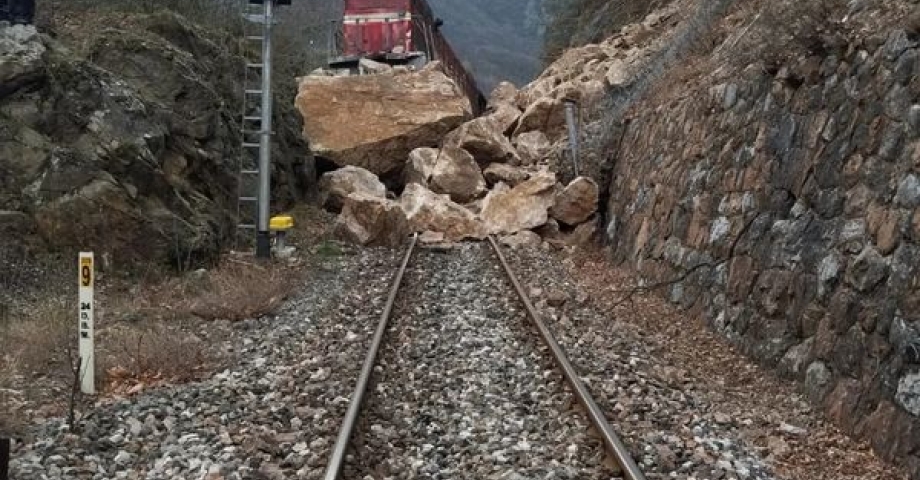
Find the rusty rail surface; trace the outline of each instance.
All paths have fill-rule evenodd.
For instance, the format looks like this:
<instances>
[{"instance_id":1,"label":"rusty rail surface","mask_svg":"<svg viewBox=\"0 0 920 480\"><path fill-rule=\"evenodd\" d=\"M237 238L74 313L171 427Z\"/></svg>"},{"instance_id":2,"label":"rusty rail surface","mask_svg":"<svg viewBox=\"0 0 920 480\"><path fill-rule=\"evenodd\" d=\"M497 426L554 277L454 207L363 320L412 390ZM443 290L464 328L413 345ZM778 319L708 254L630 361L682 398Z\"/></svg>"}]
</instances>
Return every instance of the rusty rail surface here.
<instances>
[{"instance_id":1,"label":"rusty rail surface","mask_svg":"<svg viewBox=\"0 0 920 480\"><path fill-rule=\"evenodd\" d=\"M530 319L537 328L578 401L586 410L589 421L601 436L607 449L621 468L626 480L645 480L645 476L630 455L627 449L606 419L603 413L581 380L567 356L533 306L494 238L490 236L489 242L517 294L523 303ZM418 241L418 233L413 238L393 281L389 295L358 379L357 385L345 416L336 442L333 447L324 480L339 480L352 435L360 415L362 405L390 317L409 262Z\"/></svg>"},{"instance_id":2,"label":"rusty rail surface","mask_svg":"<svg viewBox=\"0 0 920 480\"><path fill-rule=\"evenodd\" d=\"M370 379L383 338L388 325L397 294L402 283L402 279L418 240L418 234L415 234L402 261L401 265L395 276L388 298L381 316L367 356L359 376L357 385L348 408L338 437L333 449L324 478L328 480L337 480L340 475L353 431L357 422Z\"/></svg>"}]
</instances>

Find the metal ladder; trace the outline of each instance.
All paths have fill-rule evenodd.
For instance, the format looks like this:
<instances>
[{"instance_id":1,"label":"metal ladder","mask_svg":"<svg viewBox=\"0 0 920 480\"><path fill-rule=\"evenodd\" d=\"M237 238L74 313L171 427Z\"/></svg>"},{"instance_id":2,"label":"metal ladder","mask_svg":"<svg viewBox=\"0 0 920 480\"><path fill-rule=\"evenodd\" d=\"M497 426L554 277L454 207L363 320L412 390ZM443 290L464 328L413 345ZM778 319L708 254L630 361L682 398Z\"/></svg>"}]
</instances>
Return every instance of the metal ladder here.
<instances>
[{"instance_id":1,"label":"metal ladder","mask_svg":"<svg viewBox=\"0 0 920 480\"><path fill-rule=\"evenodd\" d=\"M264 92L262 84L264 69L263 47L266 40L265 33L265 19L263 5L244 0L239 0L242 4L242 17L244 41L243 48L245 66L241 120L241 148L238 173L237 229L235 245L237 249L253 245L258 227L259 195L259 159L263 141L270 141L270 136L263 135L263 127L262 108L265 98L271 92Z\"/></svg>"}]
</instances>

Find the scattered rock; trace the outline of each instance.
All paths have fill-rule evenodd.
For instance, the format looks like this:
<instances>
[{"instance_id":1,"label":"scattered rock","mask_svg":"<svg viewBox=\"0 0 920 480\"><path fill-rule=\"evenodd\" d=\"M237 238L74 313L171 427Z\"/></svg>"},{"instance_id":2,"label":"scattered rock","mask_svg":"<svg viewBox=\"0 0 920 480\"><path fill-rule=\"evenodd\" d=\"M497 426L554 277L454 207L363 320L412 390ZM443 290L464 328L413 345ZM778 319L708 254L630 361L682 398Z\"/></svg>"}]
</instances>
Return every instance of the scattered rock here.
<instances>
[{"instance_id":1,"label":"scattered rock","mask_svg":"<svg viewBox=\"0 0 920 480\"><path fill-rule=\"evenodd\" d=\"M807 435L808 432L806 428L799 427L785 423L781 423L778 429L782 433L795 436L802 436Z\"/></svg>"},{"instance_id":2,"label":"scattered rock","mask_svg":"<svg viewBox=\"0 0 920 480\"><path fill-rule=\"evenodd\" d=\"M518 167L502 163L493 163L486 168L483 173L486 181L488 185L493 186L499 183L504 183L512 187L516 186L530 178L530 173Z\"/></svg>"},{"instance_id":3,"label":"scattered rock","mask_svg":"<svg viewBox=\"0 0 920 480\"><path fill-rule=\"evenodd\" d=\"M540 131L549 136L555 137L559 136L565 132L565 108L561 101L552 98L542 97L529 105L524 111L513 135L514 139L527 132Z\"/></svg>"},{"instance_id":4,"label":"scattered rock","mask_svg":"<svg viewBox=\"0 0 920 480\"><path fill-rule=\"evenodd\" d=\"M553 147L546 135L541 131L537 130L523 133L515 137L514 144L520 158L522 165L535 165L543 163L553 154Z\"/></svg>"},{"instance_id":5,"label":"scattered rock","mask_svg":"<svg viewBox=\"0 0 920 480\"><path fill-rule=\"evenodd\" d=\"M457 241L465 239L482 239L487 235L483 223L478 220L472 212L460 205L450 200L450 196L437 194L418 184L412 183L407 186L399 202L409 221L411 230L418 232L434 231L443 233L447 241Z\"/></svg>"},{"instance_id":6,"label":"scattered rock","mask_svg":"<svg viewBox=\"0 0 920 480\"><path fill-rule=\"evenodd\" d=\"M321 204L327 209L334 212L341 212L345 198L354 193L382 199L386 198L386 188L376 175L369 171L359 167L348 166L322 175L319 184Z\"/></svg>"},{"instance_id":7,"label":"scattered rock","mask_svg":"<svg viewBox=\"0 0 920 480\"><path fill-rule=\"evenodd\" d=\"M487 191L486 182L480 169L473 156L463 149L451 147L446 147L440 151L429 177L429 188L436 193L448 194L452 200L461 203L469 202L481 196Z\"/></svg>"},{"instance_id":8,"label":"scattered rock","mask_svg":"<svg viewBox=\"0 0 920 480\"><path fill-rule=\"evenodd\" d=\"M393 72L393 67L387 64L379 62L366 58L361 58L359 61L359 68L363 70L365 73L372 74L384 74Z\"/></svg>"},{"instance_id":9,"label":"scattered rock","mask_svg":"<svg viewBox=\"0 0 920 480\"><path fill-rule=\"evenodd\" d=\"M423 244L437 244L445 242L445 235L441 232L426 231L421 233L419 237L419 241Z\"/></svg>"},{"instance_id":10,"label":"scattered rock","mask_svg":"<svg viewBox=\"0 0 920 480\"><path fill-rule=\"evenodd\" d=\"M548 172L541 172L518 186L511 188L500 182L485 198L480 216L490 233L502 233L509 234L524 230L529 230L545 224L549 217L548 212L554 201L555 175Z\"/></svg>"},{"instance_id":11,"label":"scattered rock","mask_svg":"<svg viewBox=\"0 0 920 480\"><path fill-rule=\"evenodd\" d=\"M415 183L426 187L433 171L438 158L440 150L436 148L422 147L413 150L409 156L409 160L404 169L404 185Z\"/></svg>"},{"instance_id":12,"label":"scattered rock","mask_svg":"<svg viewBox=\"0 0 920 480\"><path fill-rule=\"evenodd\" d=\"M505 104L510 105L514 105L518 91L517 87L513 84L506 81L502 81L494 88L490 95L488 104L492 107L496 107Z\"/></svg>"},{"instance_id":13,"label":"scattered rock","mask_svg":"<svg viewBox=\"0 0 920 480\"><path fill-rule=\"evenodd\" d=\"M405 212L397 202L390 200L360 193L354 193L346 196L343 209L336 222L335 231L337 237L356 244L371 246L388 246L395 247L403 244L410 232L410 225Z\"/></svg>"},{"instance_id":14,"label":"scattered rock","mask_svg":"<svg viewBox=\"0 0 920 480\"><path fill-rule=\"evenodd\" d=\"M519 160L517 153L511 143L504 135L500 127L493 118L481 117L465 123L445 137L445 146L451 146L464 149L470 153L480 165L487 165L494 162L518 164Z\"/></svg>"},{"instance_id":15,"label":"scattered rock","mask_svg":"<svg viewBox=\"0 0 920 480\"><path fill-rule=\"evenodd\" d=\"M569 246L582 247L589 245L593 242L597 232L597 228L596 221L588 221L580 225L567 237L566 242Z\"/></svg>"},{"instance_id":16,"label":"scattered rock","mask_svg":"<svg viewBox=\"0 0 920 480\"><path fill-rule=\"evenodd\" d=\"M545 298L547 305L555 308L559 308L563 306L567 301L568 297L564 291L556 289L557 290L551 290L547 292Z\"/></svg>"},{"instance_id":17,"label":"scattered rock","mask_svg":"<svg viewBox=\"0 0 920 480\"><path fill-rule=\"evenodd\" d=\"M585 177L578 177L556 195L554 203L550 211L551 216L562 223L572 226L581 224L597 211L599 198L599 190L597 185L592 179Z\"/></svg>"},{"instance_id":18,"label":"scattered rock","mask_svg":"<svg viewBox=\"0 0 920 480\"><path fill-rule=\"evenodd\" d=\"M489 119L495 126L498 132L500 132L506 136L512 132L522 114L520 110L513 106L508 104L502 104L496 107L495 107L493 111L485 115L485 118Z\"/></svg>"}]
</instances>

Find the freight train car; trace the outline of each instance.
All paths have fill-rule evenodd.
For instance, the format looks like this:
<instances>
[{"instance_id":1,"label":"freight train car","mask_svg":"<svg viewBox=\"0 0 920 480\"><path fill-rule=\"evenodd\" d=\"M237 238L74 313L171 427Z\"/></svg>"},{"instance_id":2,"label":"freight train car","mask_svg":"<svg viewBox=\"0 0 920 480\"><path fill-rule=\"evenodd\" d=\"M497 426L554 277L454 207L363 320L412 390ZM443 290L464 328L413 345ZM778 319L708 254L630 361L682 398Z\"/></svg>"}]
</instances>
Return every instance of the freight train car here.
<instances>
[{"instance_id":1,"label":"freight train car","mask_svg":"<svg viewBox=\"0 0 920 480\"><path fill-rule=\"evenodd\" d=\"M359 59L366 58L392 65L409 65L420 66L432 60L441 61L447 74L453 78L469 98L475 114L480 114L487 104L474 79L461 62L440 30L441 20L436 18L426 0L345 0L343 19L335 22L330 40L330 57L329 64L331 68L358 70Z\"/></svg>"}]
</instances>

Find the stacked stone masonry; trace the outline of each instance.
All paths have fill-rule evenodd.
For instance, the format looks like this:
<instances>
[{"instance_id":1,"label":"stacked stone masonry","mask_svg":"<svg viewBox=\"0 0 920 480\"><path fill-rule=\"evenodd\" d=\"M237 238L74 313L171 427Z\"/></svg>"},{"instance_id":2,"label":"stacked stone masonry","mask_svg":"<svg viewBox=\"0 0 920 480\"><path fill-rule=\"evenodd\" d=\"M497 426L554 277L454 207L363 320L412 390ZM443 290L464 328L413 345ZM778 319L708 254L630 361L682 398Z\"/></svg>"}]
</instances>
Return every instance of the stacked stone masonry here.
<instances>
[{"instance_id":1,"label":"stacked stone masonry","mask_svg":"<svg viewBox=\"0 0 920 480\"><path fill-rule=\"evenodd\" d=\"M634 109L627 124L611 176L607 231L618 259L634 266L649 283L668 283L665 295L682 307L702 312L709 323L746 353L803 383L804 390L846 431L869 440L881 456L907 465L913 478L920 478L920 74L920 47L906 32L898 30L851 47L842 56L815 57L769 72L758 66L744 69L727 82Z\"/></svg>"}]
</instances>

